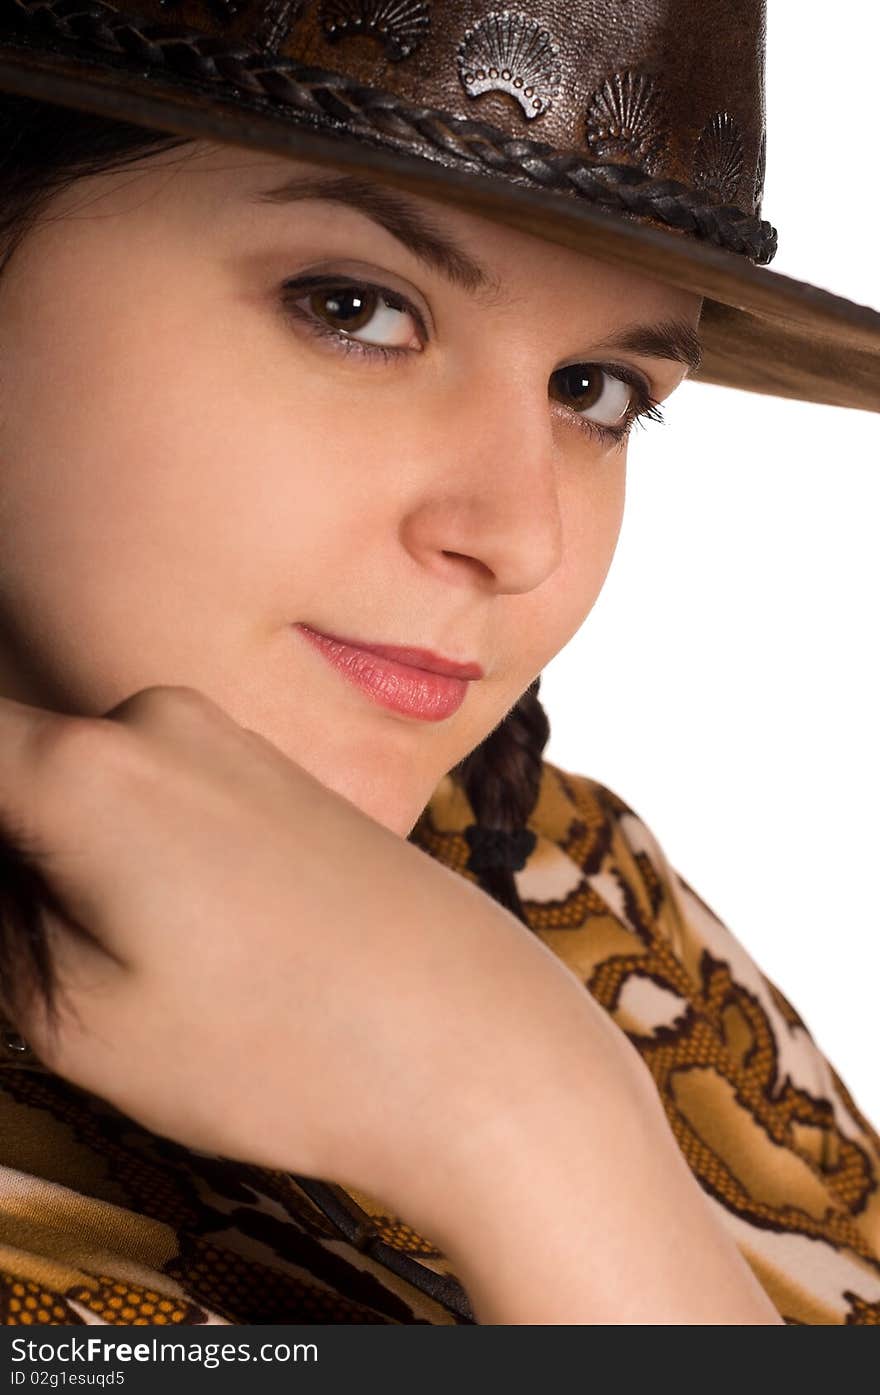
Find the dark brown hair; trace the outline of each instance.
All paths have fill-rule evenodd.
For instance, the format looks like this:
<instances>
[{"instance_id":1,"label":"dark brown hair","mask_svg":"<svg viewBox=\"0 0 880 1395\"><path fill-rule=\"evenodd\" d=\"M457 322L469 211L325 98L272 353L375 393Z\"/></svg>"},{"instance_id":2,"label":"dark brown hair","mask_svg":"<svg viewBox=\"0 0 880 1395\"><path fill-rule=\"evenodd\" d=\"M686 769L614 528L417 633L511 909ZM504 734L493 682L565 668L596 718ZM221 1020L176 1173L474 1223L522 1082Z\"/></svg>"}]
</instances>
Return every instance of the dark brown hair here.
<instances>
[{"instance_id":1,"label":"dark brown hair","mask_svg":"<svg viewBox=\"0 0 880 1395\"><path fill-rule=\"evenodd\" d=\"M192 145L190 139L15 95L0 93L0 274L51 198L80 178L121 169L143 158ZM502 722L449 773L467 797L477 827L515 833L524 829L536 803L540 785L543 750L549 735L549 725L538 697L540 678L534 681ZM13 1024L18 1010L35 997L45 1005L50 1021L55 1020L58 985L41 916L43 908L67 920L24 840L0 834L0 1012ZM474 871L484 891L527 924L511 869L494 867ZM410 841L419 842L418 824ZM82 932L69 920L73 934Z\"/></svg>"}]
</instances>

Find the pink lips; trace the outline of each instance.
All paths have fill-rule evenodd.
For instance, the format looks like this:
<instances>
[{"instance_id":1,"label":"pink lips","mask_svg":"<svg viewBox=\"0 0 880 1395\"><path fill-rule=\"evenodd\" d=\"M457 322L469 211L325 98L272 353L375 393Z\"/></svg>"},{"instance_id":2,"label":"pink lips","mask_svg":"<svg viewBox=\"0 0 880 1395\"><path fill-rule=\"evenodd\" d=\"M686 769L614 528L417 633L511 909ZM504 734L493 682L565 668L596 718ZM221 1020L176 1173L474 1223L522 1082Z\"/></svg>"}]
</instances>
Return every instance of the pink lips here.
<instances>
[{"instance_id":1,"label":"pink lips","mask_svg":"<svg viewBox=\"0 0 880 1395\"><path fill-rule=\"evenodd\" d=\"M364 691L375 701L388 709L424 720L440 721L452 715L462 704L466 695L468 682L484 676L480 665L455 663L422 649L379 645L366 645L323 634L304 624L296 624L295 628L346 678Z\"/></svg>"}]
</instances>

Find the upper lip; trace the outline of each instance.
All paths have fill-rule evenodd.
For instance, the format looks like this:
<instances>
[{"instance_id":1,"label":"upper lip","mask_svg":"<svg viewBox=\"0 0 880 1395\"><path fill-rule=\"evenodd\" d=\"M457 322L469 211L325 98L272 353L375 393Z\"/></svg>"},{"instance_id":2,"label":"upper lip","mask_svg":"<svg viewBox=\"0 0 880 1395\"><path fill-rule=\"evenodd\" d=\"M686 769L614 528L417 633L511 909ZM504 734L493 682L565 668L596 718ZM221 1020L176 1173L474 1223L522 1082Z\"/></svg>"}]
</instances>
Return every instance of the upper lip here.
<instances>
[{"instance_id":1,"label":"upper lip","mask_svg":"<svg viewBox=\"0 0 880 1395\"><path fill-rule=\"evenodd\" d=\"M399 663L445 676L467 680L478 680L484 676L484 671L479 663L454 661L425 648L371 643L318 630L309 625L303 623L300 627L339 643L356 648Z\"/></svg>"}]
</instances>

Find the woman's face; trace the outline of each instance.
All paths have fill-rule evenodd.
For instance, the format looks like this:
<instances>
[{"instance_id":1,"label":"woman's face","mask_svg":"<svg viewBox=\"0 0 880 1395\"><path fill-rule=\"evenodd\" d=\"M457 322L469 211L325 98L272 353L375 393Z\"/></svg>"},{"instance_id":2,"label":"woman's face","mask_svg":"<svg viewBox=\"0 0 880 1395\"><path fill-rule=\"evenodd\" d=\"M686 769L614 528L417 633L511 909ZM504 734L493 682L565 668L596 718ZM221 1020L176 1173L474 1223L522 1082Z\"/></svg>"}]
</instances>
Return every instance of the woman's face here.
<instances>
[{"instance_id":1,"label":"woman's face","mask_svg":"<svg viewBox=\"0 0 880 1395\"><path fill-rule=\"evenodd\" d=\"M407 835L439 780L495 727L590 613L611 563L624 507L626 442L615 437L633 413L670 395L688 369L655 346L608 348L605 343L633 326L679 326L679 348L698 322L701 298L455 209L360 178L357 189L380 220L337 197L260 198L289 179L338 180L343 171L200 142L76 184L55 197L0 279L0 693L63 712L100 715L140 688L163 683L196 687L387 827ZM333 636L421 649L483 666L458 709L438 721L385 707L333 667L296 624ZM391 232L386 198L403 201L413 217Z\"/></svg>"}]
</instances>

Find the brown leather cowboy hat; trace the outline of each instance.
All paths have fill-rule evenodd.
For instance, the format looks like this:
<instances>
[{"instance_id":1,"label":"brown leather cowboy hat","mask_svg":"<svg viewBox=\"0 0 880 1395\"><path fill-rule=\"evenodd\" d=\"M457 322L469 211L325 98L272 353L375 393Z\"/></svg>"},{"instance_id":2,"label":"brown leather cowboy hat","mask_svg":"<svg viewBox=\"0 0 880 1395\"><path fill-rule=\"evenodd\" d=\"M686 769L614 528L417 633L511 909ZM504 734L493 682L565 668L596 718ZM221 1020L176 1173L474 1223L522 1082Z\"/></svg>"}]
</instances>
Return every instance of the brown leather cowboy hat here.
<instances>
[{"instance_id":1,"label":"brown leather cowboy hat","mask_svg":"<svg viewBox=\"0 0 880 1395\"><path fill-rule=\"evenodd\" d=\"M165 131L334 164L427 197L457 204L491 219L706 296L701 323L705 359L693 377L746 390L880 411L880 312L764 268L776 251L776 232L760 215L766 147L764 100L765 5L762 0L615 0L544 0L527 8L502 9L490 0L117 0L0 0L0 88Z\"/></svg>"}]
</instances>

